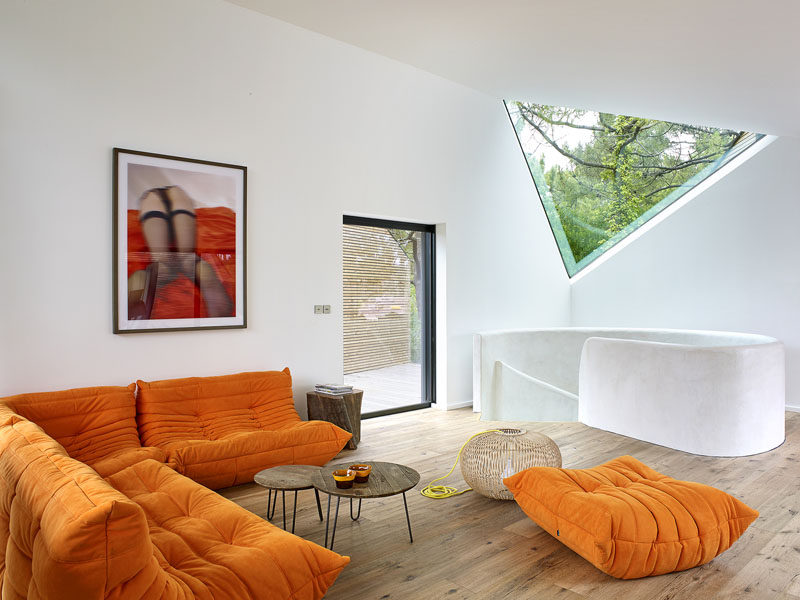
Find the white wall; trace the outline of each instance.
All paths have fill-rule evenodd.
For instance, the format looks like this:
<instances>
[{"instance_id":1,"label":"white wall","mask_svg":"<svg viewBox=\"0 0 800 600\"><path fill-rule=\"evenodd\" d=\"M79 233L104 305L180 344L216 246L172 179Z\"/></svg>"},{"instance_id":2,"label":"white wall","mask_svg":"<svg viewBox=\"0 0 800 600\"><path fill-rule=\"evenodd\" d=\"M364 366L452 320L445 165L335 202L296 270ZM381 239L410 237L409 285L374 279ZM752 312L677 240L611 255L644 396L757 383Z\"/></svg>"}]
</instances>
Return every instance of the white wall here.
<instances>
[{"instance_id":1,"label":"white wall","mask_svg":"<svg viewBox=\"0 0 800 600\"><path fill-rule=\"evenodd\" d=\"M136 2L5 0L0 7L0 337L0 394L183 376L216 374L290 366L295 374L295 396L304 408L304 390L314 382L342 378L341 217L344 212L443 224L447 231L446 315L439 315L448 368L440 403L454 406L471 401L471 333L486 329L567 324L569 317L569 284L500 101L401 64L217 0L141 0ZM111 150L113 146L246 165L248 169L248 328L243 330L112 335L111 330ZM314 316L313 304L333 304L332 315Z\"/></svg>"},{"instance_id":2,"label":"white wall","mask_svg":"<svg viewBox=\"0 0 800 600\"><path fill-rule=\"evenodd\" d=\"M579 326L604 326L730 330L766 334L785 342L787 357L787 405L800 408L800 213L798 170L800 163L800 139L780 138L606 262L574 283L571 288L572 324Z\"/></svg>"}]
</instances>

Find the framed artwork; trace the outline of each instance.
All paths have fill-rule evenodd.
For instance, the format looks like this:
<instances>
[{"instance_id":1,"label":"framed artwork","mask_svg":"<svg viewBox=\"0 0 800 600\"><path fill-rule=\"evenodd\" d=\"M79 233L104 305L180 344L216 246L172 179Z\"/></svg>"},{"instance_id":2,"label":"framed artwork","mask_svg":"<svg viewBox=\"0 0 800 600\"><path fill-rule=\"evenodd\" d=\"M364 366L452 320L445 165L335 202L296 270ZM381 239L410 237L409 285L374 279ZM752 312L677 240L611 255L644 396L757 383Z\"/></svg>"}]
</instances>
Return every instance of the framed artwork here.
<instances>
[{"instance_id":1,"label":"framed artwork","mask_svg":"<svg viewBox=\"0 0 800 600\"><path fill-rule=\"evenodd\" d=\"M207 161L113 148L113 225L114 333L124 333L246 327L246 167Z\"/></svg>"}]
</instances>

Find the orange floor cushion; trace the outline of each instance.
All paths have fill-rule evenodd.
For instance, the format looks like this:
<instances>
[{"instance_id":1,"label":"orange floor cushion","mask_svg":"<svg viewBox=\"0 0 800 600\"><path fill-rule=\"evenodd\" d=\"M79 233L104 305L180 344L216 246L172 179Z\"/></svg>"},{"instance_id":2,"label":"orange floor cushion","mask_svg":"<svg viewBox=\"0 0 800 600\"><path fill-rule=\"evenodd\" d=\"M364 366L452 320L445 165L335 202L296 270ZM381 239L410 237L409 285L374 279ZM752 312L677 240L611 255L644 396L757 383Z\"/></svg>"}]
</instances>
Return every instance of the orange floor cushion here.
<instances>
[{"instance_id":1,"label":"orange floor cushion","mask_svg":"<svg viewBox=\"0 0 800 600\"><path fill-rule=\"evenodd\" d=\"M213 489L217 489L252 481L256 472L269 467L288 464L324 465L341 450L352 435L327 421L302 421L294 406L291 375L288 369L281 371L254 372L212 377L198 377L150 382L138 381L137 407L139 431L143 444L161 448L179 472Z\"/></svg>"},{"instance_id":2,"label":"orange floor cushion","mask_svg":"<svg viewBox=\"0 0 800 600\"><path fill-rule=\"evenodd\" d=\"M112 386L80 388L51 392L21 394L0 399L0 405L37 424L51 437L61 444L70 456L93 467L104 477L135 462L149 458L162 461L167 460L164 450L152 447L142 447L137 429L135 387L132 383L128 387Z\"/></svg>"},{"instance_id":3,"label":"orange floor cushion","mask_svg":"<svg viewBox=\"0 0 800 600\"><path fill-rule=\"evenodd\" d=\"M622 456L597 467L586 469L530 468L503 480L525 513L546 531L602 571L617 578L629 579L661 574L688 569L708 562L729 548L758 516L758 512L721 490L698 483L676 480L653 470L631 456Z\"/></svg>"}]
</instances>

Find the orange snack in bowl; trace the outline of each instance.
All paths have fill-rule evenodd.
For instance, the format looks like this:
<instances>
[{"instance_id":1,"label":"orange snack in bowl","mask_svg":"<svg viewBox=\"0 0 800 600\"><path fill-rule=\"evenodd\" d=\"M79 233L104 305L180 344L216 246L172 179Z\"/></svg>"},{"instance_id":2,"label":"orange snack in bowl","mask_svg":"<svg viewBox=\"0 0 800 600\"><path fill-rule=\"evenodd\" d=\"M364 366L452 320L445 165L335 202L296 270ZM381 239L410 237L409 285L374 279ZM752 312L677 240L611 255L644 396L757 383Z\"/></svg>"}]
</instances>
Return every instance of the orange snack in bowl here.
<instances>
[{"instance_id":1,"label":"orange snack in bowl","mask_svg":"<svg viewBox=\"0 0 800 600\"><path fill-rule=\"evenodd\" d=\"M365 464L355 464L348 467L355 472L355 483L365 483L367 482L372 469L371 465Z\"/></svg>"},{"instance_id":2,"label":"orange snack in bowl","mask_svg":"<svg viewBox=\"0 0 800 600\"><path fill-rule=\"evenodd\" d=\"M352 488L354 480L356 476L356 472L349 469L333 470L332 475L336 483L337 488L345 489Z\"/></svg>"}]
</instances>

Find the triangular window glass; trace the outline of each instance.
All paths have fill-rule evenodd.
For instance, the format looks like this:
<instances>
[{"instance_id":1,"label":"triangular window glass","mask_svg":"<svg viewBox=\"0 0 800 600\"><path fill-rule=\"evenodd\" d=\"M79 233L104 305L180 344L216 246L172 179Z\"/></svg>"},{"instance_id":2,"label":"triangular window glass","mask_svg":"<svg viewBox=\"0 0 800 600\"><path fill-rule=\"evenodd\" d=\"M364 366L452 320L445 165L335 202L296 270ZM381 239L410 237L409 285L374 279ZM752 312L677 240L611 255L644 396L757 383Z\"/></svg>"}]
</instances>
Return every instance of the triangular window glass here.
<instances>
[{"instance_id":1,"label":"triangular window glass","mask_svg":"<svg viewBox=\"0 0 800 600\"><path fill-rule=\"evenodd\" d=\"M570 278L690 190L763 136L758 134L531 103L506 101L506 107L555 237Z\"/></svg>"}]
</instances>

